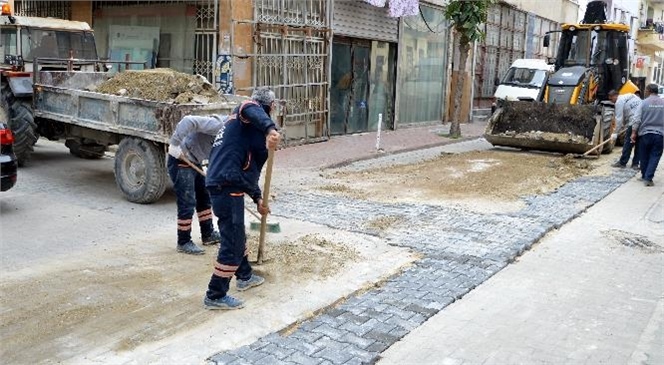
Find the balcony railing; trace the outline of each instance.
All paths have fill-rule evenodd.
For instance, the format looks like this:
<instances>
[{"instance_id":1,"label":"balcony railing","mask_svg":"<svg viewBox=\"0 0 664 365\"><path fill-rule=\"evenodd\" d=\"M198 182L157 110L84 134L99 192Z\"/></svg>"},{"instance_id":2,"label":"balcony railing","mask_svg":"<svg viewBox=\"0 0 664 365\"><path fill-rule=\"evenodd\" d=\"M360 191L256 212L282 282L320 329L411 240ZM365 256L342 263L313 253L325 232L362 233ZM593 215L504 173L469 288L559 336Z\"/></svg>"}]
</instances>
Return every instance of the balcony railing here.
<instances>
[{"instance_id":1,"label":"balcony railing","mask_svg":"<svg viewBox=\"0 0 664 365\"><path fill-rule=\"evenodd\" d=\"M664 22L656 21L651 20L653 19L648 19L645 23L641 23L639 30L642 31L651 30L659 34L664 34Z\"/></svg>"}]
</instances>

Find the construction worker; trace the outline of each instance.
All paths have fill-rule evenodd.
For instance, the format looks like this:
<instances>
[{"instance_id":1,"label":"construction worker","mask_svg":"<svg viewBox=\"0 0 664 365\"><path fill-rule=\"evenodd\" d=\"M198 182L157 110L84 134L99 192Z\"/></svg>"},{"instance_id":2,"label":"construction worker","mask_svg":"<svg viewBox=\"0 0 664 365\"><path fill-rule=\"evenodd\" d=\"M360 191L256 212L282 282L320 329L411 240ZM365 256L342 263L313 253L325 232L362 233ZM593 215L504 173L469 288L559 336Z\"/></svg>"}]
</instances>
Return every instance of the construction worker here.
<instances>
[{"instance_id":1,"label":"construction worker","mask_svg":"<svg viewBox=\"0 0 664 365\"><path fill-rule=\"evenodd\" d=\"M664 98L659 97L659 88L657 84L649 84L646 88L646 94L647 98L641 103L640 118L634 125L631 135L631 142L638 142L640 150L641 166L641 178L646 186L654 186L653 178L659 162L664 151Z\"/></svg>"},{"instance_id":2,"label":"construction worker","mask_svg":"<svg viewBox=\"0 0 664 365\"><path fill-rule=\"evenodd\" d=\"M258 184L261 170L268 157L268 149L275 149L279 143L280 135L270 117L275 98L275 93L265 86L254 90L251 100L243 102L230 116L215 139L210 156L206 185L210 194L214 213L218 218L218 223L221 239L218 255L204 300L204 306L208 309L238 309L244 307L242 301L227 294L232 277L237 276L237 289L241 291L260 285L264 282L264 278L252 273L252 269L248 261L244 220L244 195L247 194L255 203L260 214L265 215L270 212L263 204L261 189Z\"/></svg>"},{"instance_id":3,"label":"construction worker","mask_svg":"<svg viewBox=\"0 0 664 365\"><path fill-rule=\"evenodd\" d=\"M201 235L203 245L213 245L219 243L220 235L214 229L210 199L205 186L205 177L189 165L186 160L200 168L203 161L208 158L215 137L222 127L225 116L214 115L212 116L185 116L177 125L169 145L167 166L169 175L173 183L177 202L177 252L195 255L202 255L205 251L191 240L191 233L193 214L197 212Z\"/></svg>"},{"instance_id":4,"label":"construction worker","mask_svg":"<svg viewBox=\"0 0 664 365\"><path fill-rule=\"evenodd\" d=\"M608 95L610 101L614 103L615 107L616 133L626 127L625 137L621 157L611 166L625 169L632 153L632 149L634 149L634 153L632 160L631 168L635 170L639 169L639 151L637 146L631 142L631 134L634 123L640 119L639 108L641 104L641 98L635 94L628 94L620 95L616 90L611 90ZM617 139L617 134L613 134L612 138Z\"/></svg>"}]
</instances>

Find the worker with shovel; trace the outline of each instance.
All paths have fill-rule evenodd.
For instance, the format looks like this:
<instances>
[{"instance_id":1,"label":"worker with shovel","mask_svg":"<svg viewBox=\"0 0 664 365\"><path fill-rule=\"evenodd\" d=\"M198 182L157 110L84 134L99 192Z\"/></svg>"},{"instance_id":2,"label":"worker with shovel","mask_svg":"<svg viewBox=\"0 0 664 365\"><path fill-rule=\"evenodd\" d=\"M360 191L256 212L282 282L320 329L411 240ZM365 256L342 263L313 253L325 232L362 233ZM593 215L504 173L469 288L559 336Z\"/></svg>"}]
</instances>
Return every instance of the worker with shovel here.
<instances>
[{"instance_id":1,"label":"worker with shovel","mask_svg":"<svg viewBox=\"0 0 664 365\"><path fill-rule=\"evenodd\" d=\"M210 198L205 186L205 177L198 172L203 161L208 158L212 145L217 134L222 127L226 116L212 115L214 116L185 116L177 125L169 145L167 167L169 175L173 183L177 201L177 251L185 254L200 255L204 254L204 250L195 244L191 239L192 218L195 210L199 221L203 245L213 245L219 243L220 235L214 229Z\"/></svg>"},{"instance_id":2,"label":"worker with shovel","mask_svg":"<svg viewBox=\"0 0 664 365\"><path fill-rule=\"evenodd\" d=\"M255 203L260 214L267 215L270 211L263 203L261 190L258 184L261 171L268 157L268 149L275 150L281 138L270 116L275 100L275 93L266 87L260 87L254 90L251 100L243 102L229 117L215 139L210 156L206 181L206 185L210 195L214 213L218 218L218 223L221 239L218 255L204 300L204 306L208 309L239 309L245 305L242 301L227 294L233 276L237 277L237 289L241 291L260 285L264 282L264 278L254 274L248 260L244 219L244 195L247 194Z\"/></svg>"}]
</instances>

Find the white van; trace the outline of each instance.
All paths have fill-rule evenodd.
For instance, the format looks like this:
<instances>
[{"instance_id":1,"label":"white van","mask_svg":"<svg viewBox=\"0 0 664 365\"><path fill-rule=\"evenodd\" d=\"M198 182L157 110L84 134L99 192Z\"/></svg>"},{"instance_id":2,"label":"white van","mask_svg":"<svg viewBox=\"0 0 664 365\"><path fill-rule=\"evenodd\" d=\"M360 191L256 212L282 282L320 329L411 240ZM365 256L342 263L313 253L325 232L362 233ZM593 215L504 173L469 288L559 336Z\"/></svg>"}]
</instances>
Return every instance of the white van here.
<instances>
[{"instance_id":1,"label":"white van","mask_svg":"<svg viewBox=\"0 0 664 365\"><path fill-rule=\"evenodd\" d=\"M522 100L532 100L536 101L541 99L543 90L549 75L554 71L553 65L549 65L545 60L539 59L517 59L513 63L502 80L496 79L496 84L497 88L494 95L494 101L492 107L492 114L502 100L507 100L511 101Z\"/></svg>"}]
</instances>

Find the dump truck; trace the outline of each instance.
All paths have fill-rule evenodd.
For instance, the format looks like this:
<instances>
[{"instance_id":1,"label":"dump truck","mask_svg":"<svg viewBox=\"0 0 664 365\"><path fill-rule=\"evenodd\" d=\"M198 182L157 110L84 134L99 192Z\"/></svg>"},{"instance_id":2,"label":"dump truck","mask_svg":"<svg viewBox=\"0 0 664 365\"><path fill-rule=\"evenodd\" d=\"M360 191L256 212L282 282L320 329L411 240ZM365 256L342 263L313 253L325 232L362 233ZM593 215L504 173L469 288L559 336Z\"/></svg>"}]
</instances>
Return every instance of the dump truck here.
<instances>
[{"instance_id":1,"label":"dump truck","mask_svg":"<svg viewBox=\"0 0 664 365\"><path fill-rule=\"evenodd\" d=\"M130 95L114 95L97 92L96 88L113 76L108 72L113 66L113 62L98 59L94 35L87 23L57 19L14 16L7 2L0 2L2 13L0 20L0 74L2 83L0 103L15 138L14 148L20 166L27 164L34 146L40 136L55 141L64 141L71 154L80 158L97 159L104 157L108 148L116 146L114 166L116 184L127 200L138 203L153 203L163 195L168 181L165 152L175 126L184 115L229 114L241 101L242 97L226 96L224 101L212 103L189 102L181 103L147 99ZM121 61L115 63L134 64L142 62Z\"/></svg>"},{"instance_id":2,"label":"dump truck","mask_svg":"<svg viewBox=\"0 0 664 365\"><path fill-rule=\"evenodd\" d=\"M560 40L556 58L548 61L554 65L554 72L549 78L540 101L505 101L490 117L484 136L492 145L565 153L584 153L605 142L598 151L608 153L614 148L614 141L609 141L615 127L613 104L608 99L609 90L616 89L620 94L633 93L639 89L629 80L629 61L628 48L629 26L622 24L607 23L604 1L590 1L583 20L580 24L563 24L560 31ZM548 47L552 31L544 36L544 46Z\"/></svg>"},{"instance_id":3,"label":"dump truck","mask_svg":"<svg viewBox=\"0 0 664 365\"><path fill-rule=\"evenodd\" d=\"M88 143L77 148L87 148L85 152L91 158L102 157L106 148L117 145L114 158L114 172L116 184L127 200L138 203L151 203L157 201L164 193L168 180L165 151L177 123L186 115L207 115L216 114L229 115L236 106L240 104L244 97L227 95L225 101L205 104L195 102L179 104L145 99L136 97L106 94L94 91L96 87L108 80L110 74L102 72L63 71L40 71L34 73L34 97L33 114L41 134L53 140L70 140L75 137ZM86 146L103 146L99 151ZM90 61L80 60L84 64ZM77 63L76 59L68 62Z\"/></svg>"}]
</instances>

